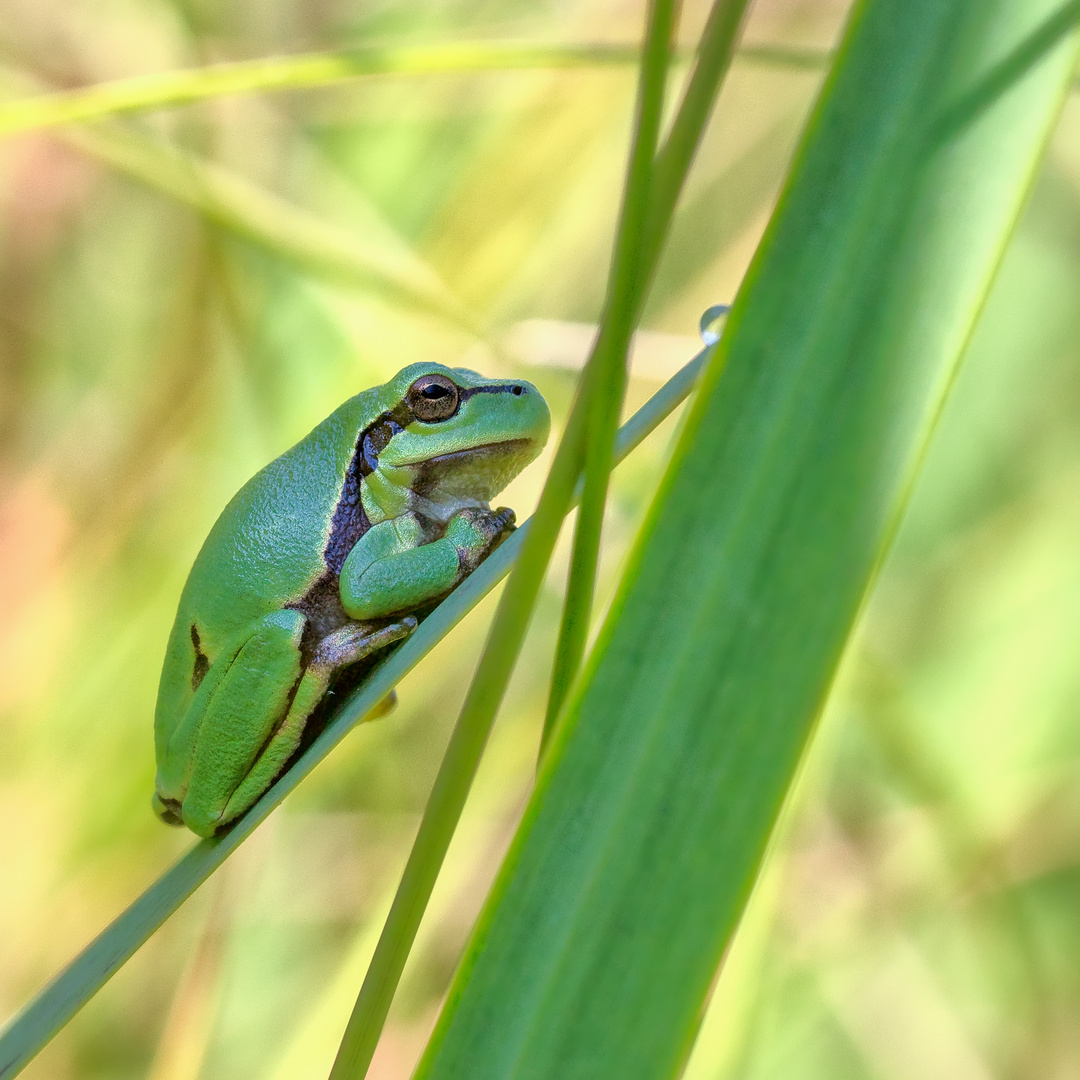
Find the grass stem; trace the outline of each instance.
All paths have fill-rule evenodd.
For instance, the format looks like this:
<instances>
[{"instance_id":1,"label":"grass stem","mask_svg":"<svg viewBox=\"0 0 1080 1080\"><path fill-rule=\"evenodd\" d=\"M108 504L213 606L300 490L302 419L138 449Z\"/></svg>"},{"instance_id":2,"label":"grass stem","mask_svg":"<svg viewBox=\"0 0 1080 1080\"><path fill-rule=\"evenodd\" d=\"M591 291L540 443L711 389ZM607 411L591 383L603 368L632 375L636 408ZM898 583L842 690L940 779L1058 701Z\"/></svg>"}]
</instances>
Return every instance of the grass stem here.
<instances>
[{"instance_id":1,"label":"grass stem","mask_svg":"<svg viewBox=\"0 0 1080 1080\"><path fill-rule=\"evenodd\" d=\"M606 317L594 348L594 358L605 375L598 394L592 398L585 491L577 522L568 583L539 755L543 756L563 704L584 657L591 612L610 465L610 450L625 389L629 344L681 190L725 74L729 67L749 0L716 0L706 23L693 72L662 149L641 166L640 188L645 192L638 207L648 205L647 219L641 223L634 219L634 248L616 254Z\"/></svg>"},{"instance_id":2,"label":"grass stem","mask_svg":"<svg viewBox=\"0 0 1080 1080\"><path fill-rule=\"evenodd\" d=\"M587 389L589 413L584 492L576 523L567 591L556 649L547 711L541 739L541 752L584 655L591 612L614 440L626 387L629 345L640 307L643 285L641 256L648 213L652 169L662 117L666 79L677 21L676 4L653 2L649 8L645 50L642 57L633 140L604 313L588 369L593 383Z\"/></svg>"}]
</instances>

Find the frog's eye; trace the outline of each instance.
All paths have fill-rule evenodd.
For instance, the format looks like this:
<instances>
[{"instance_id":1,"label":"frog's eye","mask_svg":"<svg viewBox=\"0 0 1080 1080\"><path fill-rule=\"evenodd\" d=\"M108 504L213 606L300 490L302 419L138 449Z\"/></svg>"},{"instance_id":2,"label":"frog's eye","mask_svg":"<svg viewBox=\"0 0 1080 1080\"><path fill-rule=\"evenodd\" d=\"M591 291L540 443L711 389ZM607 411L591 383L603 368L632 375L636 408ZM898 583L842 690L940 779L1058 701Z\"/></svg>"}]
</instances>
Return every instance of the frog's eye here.
<instances>
[{"instance_id":1,"label":"frog's eye","mask_svg":"<svg viewBox=\"0 0 1080 1080\"><path fill-rule=\"evenodd\" d=\"M424 422L435 422L447 420L456 414L459 404L459 396L458 387L449 379L439 374L431 374L420 378L413 383L407 394L407 401L415 418Z\"/></svg>"}]
</instances>

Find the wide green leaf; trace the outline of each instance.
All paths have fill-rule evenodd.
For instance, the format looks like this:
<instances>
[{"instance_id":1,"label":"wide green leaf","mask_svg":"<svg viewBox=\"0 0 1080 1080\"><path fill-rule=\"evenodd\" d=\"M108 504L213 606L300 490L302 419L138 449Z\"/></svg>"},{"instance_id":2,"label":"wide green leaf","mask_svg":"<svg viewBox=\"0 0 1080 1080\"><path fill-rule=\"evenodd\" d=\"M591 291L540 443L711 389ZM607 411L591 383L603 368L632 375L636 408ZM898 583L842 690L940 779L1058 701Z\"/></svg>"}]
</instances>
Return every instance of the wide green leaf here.
<instances>
[{"instance_id":1,"label":"wide green leaf","mask_svg":"<svg viewBox=\"0 0 1080 1080\"><path fill-rule=\"evenodd\" d=\"M555 736L526 815L457 976L419 1075L426 1078L653 1078L676 1075L689 1050L711 982L752 888L769 836L909 487L1076 63L1078 3L1048 0L866 0L858 5L782 198L704 381L604 629Z\"/></svg>"}]
</instances>

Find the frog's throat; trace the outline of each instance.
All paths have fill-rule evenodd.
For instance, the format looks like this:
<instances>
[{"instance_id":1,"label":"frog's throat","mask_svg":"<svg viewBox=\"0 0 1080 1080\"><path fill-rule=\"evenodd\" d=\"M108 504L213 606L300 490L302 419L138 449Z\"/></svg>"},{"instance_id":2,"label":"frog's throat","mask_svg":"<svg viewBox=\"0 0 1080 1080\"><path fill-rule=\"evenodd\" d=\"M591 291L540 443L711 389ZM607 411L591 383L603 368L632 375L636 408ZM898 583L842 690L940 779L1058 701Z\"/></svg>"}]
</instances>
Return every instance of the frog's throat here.
<instances>
[{"instance_id":1,"label":"frog's throat","mask_svg":"<svg viewBox=\"0 0 1080 1080\"><path fill-rule=\"evenodd\" d=\"M372 525L410 512L414 512L430 520L444 524L458 511L467 507L489 509L487 501L467 494L461 494L431 498L415 491L409 485L397 483L380 470L363 478L361 486L361 499L365 516Z\"/></svg>"},{"instance_id":2,"label":"frog's throat","mask_svg":"<svg viewBox=\"0 0 1080 1080\"><path fill-rule=\"evenodd\" d=\"M410 509L421 516L445 525L453 515L465 508L490 509L489 502L479 499L463 497L435 502L413 491L410 501Z\"/></svg>"}]
</instances>

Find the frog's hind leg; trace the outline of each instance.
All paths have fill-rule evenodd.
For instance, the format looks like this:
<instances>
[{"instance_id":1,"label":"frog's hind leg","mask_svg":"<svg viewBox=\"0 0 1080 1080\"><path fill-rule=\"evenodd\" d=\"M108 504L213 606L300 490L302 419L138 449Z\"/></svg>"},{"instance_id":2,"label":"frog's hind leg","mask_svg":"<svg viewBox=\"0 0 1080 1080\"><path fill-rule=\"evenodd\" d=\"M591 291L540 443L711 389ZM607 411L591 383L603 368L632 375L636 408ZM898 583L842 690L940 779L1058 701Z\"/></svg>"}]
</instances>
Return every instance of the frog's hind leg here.
<instances>
[{"instance_id":1,"label":"frog's hind leg","mask_svg":"<svg viewBox=\"0 0 1080 1080\"><path fill-rule=\"evenodd\" d=\"M411 634L418 624L416 618L408 616L375 630L362 624L348 624L322 640L299 682L287 712L271 733L262 751L249 772L229 799L219 823L225 824L246 811L273 782L299 746L307 720L325 693L332 675L339 668L355 662Z\"/></svg>"},{"instance_id":2,"label":"frog's hind leg","mask_svg":"<svg viewBox=\"0 0 1080 1080\"><path fill-rule=\"evenodd\" d=\"M252 768L282 717L287 713L301 678L301 639L306 619L300 612L285 610L273 613L255 624L231 659L215 672L216 661L194 700L181 728L194 749L183 768L187 782L181 810L184 823L200 836L208 837L227 820L223 815L233 795ZM159 793L168 793L171 785L159 783Z\"/></svg>"}]
</instances>

